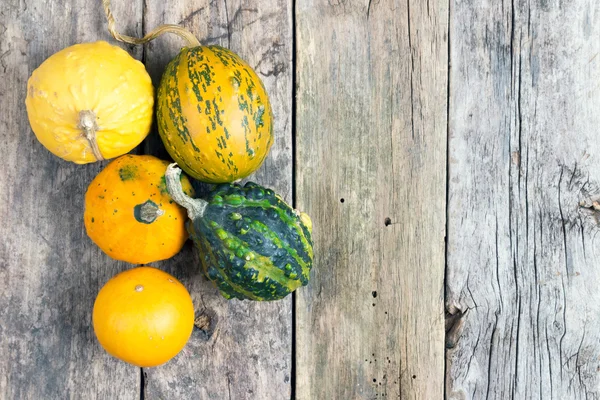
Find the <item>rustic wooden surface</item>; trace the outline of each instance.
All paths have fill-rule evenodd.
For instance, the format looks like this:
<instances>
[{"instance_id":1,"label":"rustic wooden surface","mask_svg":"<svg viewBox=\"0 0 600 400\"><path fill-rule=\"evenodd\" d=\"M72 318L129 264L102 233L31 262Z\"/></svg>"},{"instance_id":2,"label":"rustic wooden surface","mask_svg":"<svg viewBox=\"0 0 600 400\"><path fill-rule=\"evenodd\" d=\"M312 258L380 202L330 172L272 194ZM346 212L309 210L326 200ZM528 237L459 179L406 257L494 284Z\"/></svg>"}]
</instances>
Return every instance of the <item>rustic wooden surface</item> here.
<instances>
[{"instance_id":1,"label":"rustic wooden surface","mask_svg":"<svg viewBox=\"0 0 600 400\"><path fill-rule=\"evenodd\" d=\"M96 342L91 324L92 306L98 290L113 275L127 266L109 259L87 238L83 224L83 195L89 183L105 164L81 166L59 160L41 146L29 127L24 104L27 80L30 74L43 60L64 47L86 40L109 39L101 19L102 5L80 0L56 2L43 2L3 0L0 9L0 150L2 161L0 171L0 399L32 399L87 398L136 399L140 397L140 373L138 368L121 363L107 355ZM121 14L130 34L141 34L141 0L115 5L115 11Z\"/></svg>"},{"instance_id":2,"label":"rustic wooden surface","mask_svg":"<svg viewBox=\"0 0 600 400\"><path fill-rule=\"evenodd\" d=\"M316 266L310 287L297 293L297 399L442 398L444 377L444 314L443 309L446 157L447 41L448 5L443 1L417 2L382 0L370 2L297 1L297 75L298 79L296 132L297 154L297 206L311 214L315 226Z\"/></svg>"},{"instance_id":3,"label":"rustic wooden surface","mask_svg":"<svg viewBox=\"0 0 600 400\"><path fill-rule=\"evenodd\" d=\"M84 194L88 184L106 163L79 166L56 159L37 142L28 124L24 104L27 77L47 56L78 41L109 40L100 1L5 0L0 7L0 362L0 399L100 398L144 399L444 399L600 399L600 271L596 256L600 203L600 143L596 138L600 121L600 6L595 0L494 1L296 0L243 1L176 0L112 1L119 31L139 37L160 23L179 23L191 29L204 44L222 44L241 54L262 77L273 102L277 140L263 168L251 179L273 188L313 217L316 257L311 284L283 301L271 303L225 301L194 267L197 260L190 243L178 256L156 265L176 275L191 290L200 324L183 352L166 365L141 371L109 357L96 342L91 325L92 305L98 290L113 275L130 266L110 260L86 237L82 219ZM143 47L123 47L145 63L156 84L164 67L182 45L178 38L162 37ZM155 132L135 152L167 156Z\"/></svg>"},{"instance_id":4,"label":"rustic wooden surface","mask_svg":"<svg viewBox=\"0 0 600 400\"><path fill-rule=\"evenodd\" d=\"M449 338L447 393L449 399L600 399L600 272L598 260L598 218L591 204L600 197L600 142L598 138L600 118L600 4L594 0L525 2L498 2L489 0L480 2L452 1L450 32L451 42L450 109L447 302L449 310L456 318Z\"/></svg>"},{"instance_id":5,"label":"rustic wooden surface","mask_svg":"<svg viewBox=\"0 0 600 400\"><path fill-rule=\"evenodd\" d=\"M208 326L201 330L196 328L186 349L173 361L159 368L145 369L146 399L277 399L290 398L292 375L292 298L288 297L282 301L262 303L224 299L193 265L199 265L191 244L175 258L155 265L175 274L190 289L197 311L197 316L207 322ZM291 108L292 98L292 16L291 1L281 0L228 1L224 2L202 1L195 2L151 0L146 2L144 20L147 31L162 23L182 24L194 32L203 44L216 44L230 48L246 60L256 71L264 83L273 107L275 142L263 166L250 179L275 190L291 203L292 165ZM148 69L157 85L166 64L176 55L182 44L180 38L163 36L147 45L144 58ZM163 157L167 156L159 137L149 138L146 151Z\"/></svg>"}]
</instances>

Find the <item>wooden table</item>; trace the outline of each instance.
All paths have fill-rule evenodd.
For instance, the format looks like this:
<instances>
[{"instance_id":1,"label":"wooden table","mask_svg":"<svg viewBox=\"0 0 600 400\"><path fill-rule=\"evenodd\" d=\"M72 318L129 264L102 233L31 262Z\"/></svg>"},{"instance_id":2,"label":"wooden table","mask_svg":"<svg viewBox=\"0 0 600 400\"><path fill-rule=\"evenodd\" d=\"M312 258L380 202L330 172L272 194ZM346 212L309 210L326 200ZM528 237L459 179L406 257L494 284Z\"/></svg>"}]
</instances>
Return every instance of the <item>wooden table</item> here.
<instances>
[{"instance_id":1,"label":"wooden table","mask_svg":"<svg viewBox=\"0 0 600 400\"><path fill-rule=\"evenodd\" d=\"M156 264L181 279L191 292L203 329L196 328L186 349L165 366L141 370L109 357L96 341L91 324L92 305L99 288L113 275L131 266L109 259L86 236L82 219L84 191L106 162L82 166L56 159L36 139L29 126L24 105L27 77L43 60L64 47L81 41L110 40L100 1L1 0L0 15L0 399L386 399L600 399L600 263L598 257L600 210L600 3L594 0L484 1L302 0L144 0L112 0L120 31L137 37L161 23L179 23L191 29L204 44L219 44L235 50L256 69L269 92L274 109L276 141L266 163L251 179L274 189L313 217L316 258L311 283L283 301L264 303L224 300L200 273L191 243L172 260ZM122 46L144 62L155 82L182 44L176 37L162 37L143 47ZM167 156L155 132L135 152Z\"/></svg>"}]
</instances>

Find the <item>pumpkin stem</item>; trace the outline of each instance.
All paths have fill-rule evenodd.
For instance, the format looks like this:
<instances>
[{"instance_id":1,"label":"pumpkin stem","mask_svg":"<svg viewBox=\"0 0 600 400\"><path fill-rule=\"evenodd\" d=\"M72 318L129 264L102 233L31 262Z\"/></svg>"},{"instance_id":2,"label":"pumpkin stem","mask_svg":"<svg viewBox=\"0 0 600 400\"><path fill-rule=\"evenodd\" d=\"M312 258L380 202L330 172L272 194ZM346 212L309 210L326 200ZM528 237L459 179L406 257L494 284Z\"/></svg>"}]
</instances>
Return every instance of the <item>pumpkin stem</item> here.
<instances>
[{"instance_id":1,"label":"pumpkin stem","mask_svg":"<svg viewBox=\"0 0 600 400\"><path fill-rule=\"evenodd\" d=\"M96 132L99 128L96 122L96 115L93 111L89 110L83 110L79 112L79 123L78 127L83 131L85 137L88 141L92 149L92 151L97 161L101 161L105 159L104 158L101 153L98 144L96 136Z\"/></svg>"},{"instance_id":2,"label":"pumpkin stem","mask_svg":"<svg viewBox=\"0 0 600 400\"><path fill-rule=\"evenodd\" d=\"M197 38L188 30L178 25L166 24L159 26L147 34L142 38L137 38L125 35L122 35L116 31L116 25L114 17L110 9L110 0L103 0L103 5L108 24L108 32L118 41L135 45L143 44L148 42L167 32L173 33L184 39L189 47L197 47L201 45Z\"/></svg>"},{"instance_id":3,"label":"pumpkin stem","mask_svg":"<svg viewBox=\"0 0 600 400\"><path fill-rule=\"evenodd\" d=\"M167 190L174 201L181 206L187 209L188 213L188 216L192 221L203 216L208 203L201 199L194 199L186 195L183 191L180 179L181 173L181 168L176 167L177 163L172 163L167 168L165 175Z\"/></svg>"},{"instance_id":4,"label":"pumpkin stem","mask_svg":"<svg viewBox=\"0 0 600 400\"><path fill-rule=\"evenodd\" d=\"M158 205L151 200L147 200L145 203L134 206L134 215L137 220L142 223L149 224L155 221L160 216L164 215L164 210L160 209Z\"/></svg>"}]
</instances>

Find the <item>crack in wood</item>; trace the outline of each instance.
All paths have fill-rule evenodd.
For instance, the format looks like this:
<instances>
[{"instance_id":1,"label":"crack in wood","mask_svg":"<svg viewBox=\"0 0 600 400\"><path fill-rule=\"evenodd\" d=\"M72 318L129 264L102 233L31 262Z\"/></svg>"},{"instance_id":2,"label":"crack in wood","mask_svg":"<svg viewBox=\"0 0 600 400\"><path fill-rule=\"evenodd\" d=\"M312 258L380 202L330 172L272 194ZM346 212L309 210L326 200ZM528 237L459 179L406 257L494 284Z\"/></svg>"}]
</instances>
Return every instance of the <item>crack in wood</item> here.
<instances>
[{"instance_id":1,"label":"crack in wood","mask_svg":"<svg viewBox=\"0 0 600 400\"><path fill-rule=\"evenodd\" d=\"M412 43L411 34L412 36L411 26L410 0L406 0L407 10L407 24L408 42L411 66L410 67L410 84L411 122L411 133L413 141L415 140L414 114L414 110L415 104L414 100L413 77L415 67L414 64L414 57Z\"/></svg>"},{"instance_id":2,"label":"crack in wood","mask_svg":"<svg viewBox=\"0 0 600 400\"><path fill-rule=\"evenodd\" d=\"M177 25L188 25L188 23L193 22L193 19L198 15L206 10L206 7L200 7L192 12L184 18L179 21ZM226 7L226 0L224 0L225 4L225 9ZM149 0L144 0L147 1Z\"/></svg>"},{"instance_id":3,"label":"crack in wood","mask_svg":"<svg viewBox=\"0 0 600 400\"><path fill-rule=\"evenodd\" d=\"M227 34L227 47L231 49L231 38L232 34L231 31L232 27L231 25L233 21L229 19L229 14L227 0L223 0L224 7L225 11L226 24ZM239 8L238 10L234 16L234 20L237 15Z\"/></svg>"}]
</instances>

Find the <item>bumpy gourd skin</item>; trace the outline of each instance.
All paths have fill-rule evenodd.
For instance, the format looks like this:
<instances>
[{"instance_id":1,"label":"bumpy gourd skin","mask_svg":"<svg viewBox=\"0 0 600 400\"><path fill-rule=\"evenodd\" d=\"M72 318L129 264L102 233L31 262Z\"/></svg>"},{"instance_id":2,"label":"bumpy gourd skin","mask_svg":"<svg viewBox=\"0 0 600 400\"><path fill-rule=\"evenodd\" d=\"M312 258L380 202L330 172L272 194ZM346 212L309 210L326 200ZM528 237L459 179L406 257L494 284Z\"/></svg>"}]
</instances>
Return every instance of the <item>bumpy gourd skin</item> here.
<instances>
[{"instance_id":1,"label":"bumpy gourd skin","mask_svg":"<svg viewBox=\"0 0 600 400\"><path fill-rule=\"evenodd\" d=\"M30 76L27 86L26 107L30 124L38 140L51 152L60 158L80 164L94 162L98 160L89 141L80 127L80 112L86 110L93 113L97 127L95 138L102 158L109 159L125 154L139 144L148 134L152 123L154 99L154 91L150 77L142 63L132 57L123 49L102 41L72 45L54 54L44 61Z\"/></svg>"},{"instance_id":2,"label":"bumpy gourd skin","mask_svg":"<svg viewBox=\"0 0 600 400\"><path fill-rule=\"evenodd\" d=\"M205 182L216 183L232 182L250 175L261 166L273 143L272 122L272 112L267 93L261 80L247 63L230 50L217 46L199 46L184 49L169 63L162 77L157 96L157 122L159 133L169 154L188 175Z\"/></svg>"},{"instance_id":3,"label":"bumpy gourd skin","mask_svg":"<svg viewBox=\"0 0 600 400\"><path fill-rule=\"evenodd\" d=\"M305 214L296 212L271 190L250 182L243 186L227 184L219 185L210 194L204 215L188 223L188 230L198 248L203 269L208 278L215 283L224 297L257 300L275 300L283 298L299 287L308 284L313 257L313 247L310 218Z\"/></svg>"}]
</instances>

